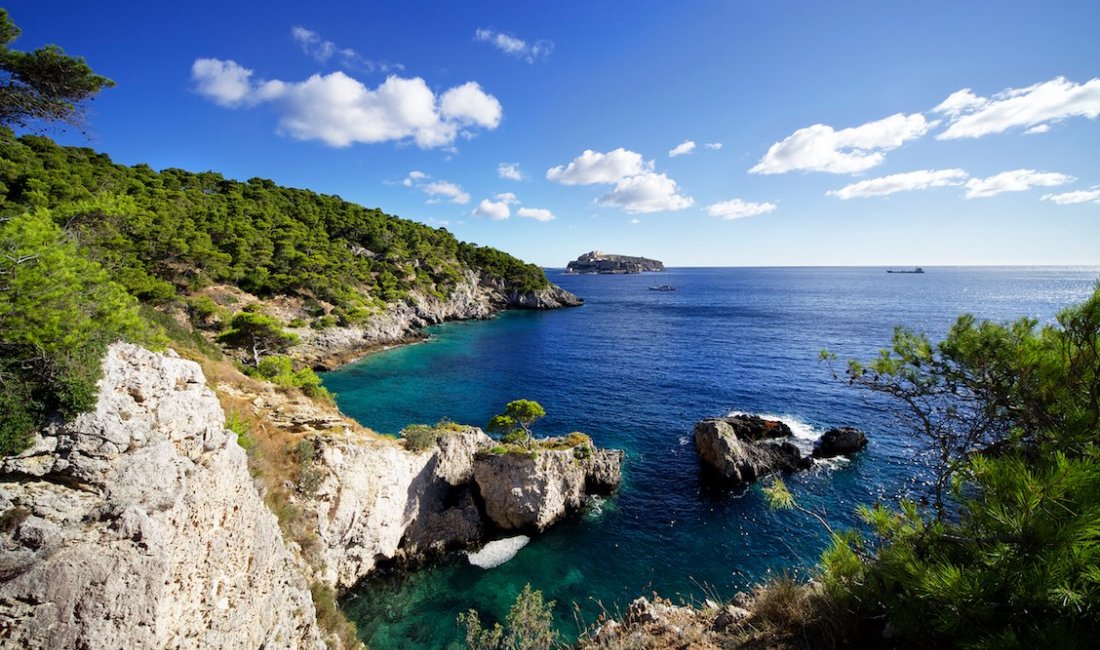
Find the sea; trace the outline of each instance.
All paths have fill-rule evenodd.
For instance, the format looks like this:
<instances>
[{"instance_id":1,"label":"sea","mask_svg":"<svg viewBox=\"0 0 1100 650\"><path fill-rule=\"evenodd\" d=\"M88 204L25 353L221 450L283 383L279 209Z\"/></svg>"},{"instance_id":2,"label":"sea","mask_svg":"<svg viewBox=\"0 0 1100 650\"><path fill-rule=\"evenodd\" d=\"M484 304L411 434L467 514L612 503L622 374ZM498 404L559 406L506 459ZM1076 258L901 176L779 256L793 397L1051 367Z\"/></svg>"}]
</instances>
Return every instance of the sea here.
<instances>
[{"instance_id":1,"label":"sea","mask_svg":"<svg viewBox=\"0 0 1100 650\"><path fill-rule=\"evenodd\" d=\"M542 312L507 312L490 321L450 323L430 328L428 341L377 353L322 377L344 412L377 431L397 434L405 425L449 420L482 426L510 400L524 398L540 401L548 415L534 426L537 435L559 435L582 430L598 445L626 450L623 485L614 497L590 500L583 511L533 539L506 541L504 555L476 566L464 552L408 575L382 573L363 582L340 603L371 649L465 647L456 616L474 608L484 621L503 620L517 594L528 584L553 601L556 625L567 640L602 615L618 616L634 598L655 594L687 603L726 599L776 574L808 579L828 539L820 523L796 511L772 511L757 488L734 490L703 480L690 437L696 420L739 412L778 417L789 424L805 449L830 426L856 426L866 431L871 444L856 457L828 462L786 480L798 503L822 513L834 528L858 527L857 506L920 497L928 492L923 450L897 420L899 405L852 387L841 377L845 359L871 359L889 345L895 326L905 326L939 341L960 313L1003 322L1025 316L1049 325L1061 309L1084 300L1097 288L1100 267L926 267L924 274L897 274L870 267L791 268L679 268L638 275L571 275L550 268L550 280L586 299L583 307ZM820 360L822 349L837 355L833 365ZM650 285L674 284L676 291L652 291Z\"/></svg>"}]
</instances>

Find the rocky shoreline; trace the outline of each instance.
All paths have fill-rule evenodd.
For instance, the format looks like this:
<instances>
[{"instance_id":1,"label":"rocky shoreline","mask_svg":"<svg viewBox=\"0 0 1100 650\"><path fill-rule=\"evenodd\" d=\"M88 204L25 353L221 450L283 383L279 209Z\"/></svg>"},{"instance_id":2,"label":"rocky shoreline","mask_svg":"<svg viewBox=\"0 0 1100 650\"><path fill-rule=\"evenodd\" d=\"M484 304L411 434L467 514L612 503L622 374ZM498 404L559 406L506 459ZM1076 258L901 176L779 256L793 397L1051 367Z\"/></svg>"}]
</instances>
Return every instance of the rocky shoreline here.
<instances>
[{"instance_id":1,"label":"rocky shoreline","mask_svg":"<svg viewBox=\"0 0 1100 650\"><path fill-rule=\"evenodd\" d=\"M540 440L534 450L505 449L475 427L451 427L421 451L409 450L405 442L367 432L332 407L258 384L247 389L219 384L219 391L289 437L283 453L299 462L289 500L275 508L267 492L283 486L249 474L248 460L201 368L194 362L120 343L109 348L96 410L39 432L31 449L0 463L0 638L24 648L251 647L310 648L341 647L320 629L314 604L318 587L344 593L382 564L409 567L452 550L473 548L502 533L541 531L579 509L588 493L606 494L618 487L623 452L596 448L585 436ZM285 526L303 528L293 535Z\"/></svg>"},{"instance_id":2,"label":"rocky shoreline","mask_svg":"<svg viewBox=\"0 0 1100 650\"><path fill-rule=\"evenodd\" d=\"M332 370L376 351L399 345L424 341L423 327L450 321L490 319L506 309L545 310L581 306L583 299L553 284L539 290L524 292L507 290L498 281L468 272L446 299L418 294L412 295L408 300L390 305L361 324L329 327L318 330L305 327L292 330L301 341L288 352L301 362L317 370ZM300 314L282 313L288 321Z\"/></svg>"}]
</instances>

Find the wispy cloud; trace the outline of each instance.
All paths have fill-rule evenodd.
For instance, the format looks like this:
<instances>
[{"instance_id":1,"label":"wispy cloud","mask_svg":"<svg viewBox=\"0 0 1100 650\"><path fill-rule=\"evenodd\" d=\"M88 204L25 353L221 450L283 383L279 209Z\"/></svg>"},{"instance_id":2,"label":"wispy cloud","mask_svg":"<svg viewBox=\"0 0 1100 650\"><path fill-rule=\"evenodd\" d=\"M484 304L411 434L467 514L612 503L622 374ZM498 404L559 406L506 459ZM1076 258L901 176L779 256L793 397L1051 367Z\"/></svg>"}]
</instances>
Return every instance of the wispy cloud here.
<instances>
[{"instance_id":1,"label":"wispy cloud","mask_svg":"<svg viewBox=\"0 0 1100 650\"><path fill-rule=\"evenodd\" d=\"M434 198L429 199L429 203L437 203L443 200L453 203L463 205L469 203L470 199L470 195L464 191L460 185L448 181L438 180L420 186L423 192Z\"/></svg>"},{"instance_id":2,"label":"wispy cloud","mask_svg":"<svg viewBox=\"0 0 1100 650\"><path fill-rule=\"evenodd\" d=\"M723 148L723 144L719 142L712 143L704 143L704 148L711 150L719 150Z\"/></svg>"},{"instance_id":3,"label":"wispy cloud","mask_svg":"<svg viewBox=\"0 0 1100 650\"><path fill-rule=\"evenodd\" d=\"M517 214L519 217L528 218L543 222L547 222L556 219L556 217L549 209L522 207L517 210Z\"/></svg>"},{"instance_id":4,"label":"wispy cloud","mask_svg":"<svg viewBox=\"0 0 1100 650\"><path fill-rule=\"evenodd\" d=\"M322 38L320 34L303 26L292 26L291 31L291 36L304 53L320 63L327 63L333 59L341 66L349 69L370 72L381 71L379 72L404 71L403 64L377 61L361 56L355 49L338 47L334 42Z\"/></svg>"},{"instance_id":5,"label":"wispy cloud","mask_svg":"<svg viewBox=\"0 0 1100 650\"><path fill-rule=\"evenodd\" d=\"M733 220L766 214L774 212L777 208L775 204L768 202L759 203L746 201L736 198L731 200L715 203L706 208L708 215L718 217L724 220Z\"/></svg>"},{"instance_id":6,"label":"wispy cloud","mask_svg":"<svg viewBox=\"0 0 1100 650\"><path fill-rule=\"evenodd\" d=\"M1087 190L1080 190L1057 194L1047 194L1041 197L1041 200L1053 202L1058 205L1072 205L1086 203L1100 203L1100 186L1096 186Z\"/></svg>"},{"instance_id":7,"label":"wispy cloud","mask_svg":"<svg viewBox=\"0 0 1100 650\"><path fill-rule=\"evenodd\" d=\"M969 176L967 172L961 169L946 169L944 170L918 170L865 180L848 185L838 190L827 191L827 195L846 200L854 198L885 196L904 191L922 190L937 187L962 185Z\"/></svg>"},{"instance_id":8,"label":"wispy cloud","mask_svg":"<svg viewBox=\"0 0 1100 650\"><path fill-rule=\"evenodd\" d=\"M1057 123L1073 117L1097 118L1100 114L1100 77L1079 85L1060 76L1049 81L1018 89L1008 89L987 98L975 95L969 88L954 92L932 111L945 115L949 121L949 126L935 137L940 140L979 137L1003 132L1015 128L1026 128L1025 133L1034 134L1048 132L1051 123Z\"/></svg>"},{"instance_id":9,"label":"wispy cloud","mask_svg":"<svg viewBox=\"0 0 1100 650\"><path fill-rule=\"evenodd\" d=\"M510 56L532 63L538 60L547 58L553 50L554 45L552 41L541 39L533 42L529 42L519 37L485 28L480 28L475 31L474 39L478 42L488 42L502 52Z\"/></svg>"},{"instance_id":10,"label":"wispy cloud","mask_svg":"<svg viewBox=\"0 0 1100 650\"><path fill-rule=\"evenodd\" d=\"M527 177L522 172L518 163L499 163L497 167L497 173L500 178L508 180L521 181Z\"/></svg>"},{"instance_id":11,"label":"wispy cloud","mask_svg":"<svg viewBox=\"0 0 1100 650\"><path fill-rule=\"evenodd\" d=\"M249 107L264 103L274 105L280 113L278 131L300 140L318 140L333 147L345 147L352 144L410 140L422 148L451 146L460 134L471 137L478 128L490 130L497 128L503 115L500 101L472 81L449 89L437 96L421 77L405 78L392 75L374 89L340 71L324 75L316 74L301 82L255 80L253 71L230 60L199 58L192 65L192 77L197 92L225 108Z\"/></svg>"},{"instance_id":12,"label":"wispy cloud","mask_svg":"<svg viewBox=\"0 0 1100 650\"><path fill-rule=\"evenodd\" d=\"M696 143L690 140L686 140L668 152L669 157L674 157L691 154L696 148Z\"/></svg>"},{"instance_id":13,"label":"wispy cloud","mask_svg":"<svg viewBox=\"0 0 1100 650\"><path fill-rule=\"evenodd\" d=\"M1027 191L1035 187L1048 187L1057 186L1073 182L1075 178L1066 174L1051 172L1040 172L1028 169L1018 169L1000 173L986 178L972 178L966 184L967 189L966 198L984 198L1007 192Z\"/></svg>"},{"instance_id":14,"label":"wispy cloud","mask_svg":"<svg viewBox=\"0 0 1100 650\"><path fill-rule=\"evenodd\" d=\"M755 174L779 174L794 171L813 171L844 174L861 172L881 164L885 158L885 153L924 135L931 126L922 114L916 113L910 115L897 114L858 126L839 130L825 124L817 124L797 130L785 139L772 145L758 163L748 171Z\"/></svg>"}]
</instances>

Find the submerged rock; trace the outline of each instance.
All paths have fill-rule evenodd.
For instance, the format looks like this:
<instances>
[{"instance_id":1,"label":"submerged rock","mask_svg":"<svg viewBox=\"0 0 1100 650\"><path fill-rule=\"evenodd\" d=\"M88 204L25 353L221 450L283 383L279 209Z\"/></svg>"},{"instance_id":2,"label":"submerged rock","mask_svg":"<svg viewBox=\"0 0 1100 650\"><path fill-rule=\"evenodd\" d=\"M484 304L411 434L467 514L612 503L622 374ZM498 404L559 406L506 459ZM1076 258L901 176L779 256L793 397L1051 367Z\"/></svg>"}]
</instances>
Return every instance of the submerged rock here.
<instances>
[{"instance_id":1,"label":"submerged rock","mask_svg":"<svg viewBox=\"0 0 1100 650\"><path fill-rule=\"evenodd\" d=\"M778 438L791 436L790 428L782 422L764 419L757 416L736 415L725 418L709 419L697 423L694 428L694 442L697 453L704 464L715 471L725 479L738 484L748 484L765 475L779 471L793 471L808 468L813 460L803 457L798 447L788 440L778 441Z\"/></svg>"},{"instance_id":2,"label":"submerged rock","mask_svg":"<svg viewBox=\"0 0 1100 650\"><path fill-rule=\"evenodd\" d=\"M0 532L0 631L5 645L24 648L323 648L308 584L282 537L275 518L263 504L249 476L245 454L225 427L223 412L197 364L126 344L114 344L106 356L96 409L38 434L33 448L0 463L0 509L5 523Z\"/></svg>"},{"instance_id":3,"label":"submerged rock","mask_svg":"<svg viewBox=\"0 0 1100 650\"><path fill-rule=\"evenodd\" d=\"M855 453L863 449L868 443L866 435L863 431L853 427L832 428L820 437L812 453L814 458L828 458Z\"/></svg>"}]
</instances>

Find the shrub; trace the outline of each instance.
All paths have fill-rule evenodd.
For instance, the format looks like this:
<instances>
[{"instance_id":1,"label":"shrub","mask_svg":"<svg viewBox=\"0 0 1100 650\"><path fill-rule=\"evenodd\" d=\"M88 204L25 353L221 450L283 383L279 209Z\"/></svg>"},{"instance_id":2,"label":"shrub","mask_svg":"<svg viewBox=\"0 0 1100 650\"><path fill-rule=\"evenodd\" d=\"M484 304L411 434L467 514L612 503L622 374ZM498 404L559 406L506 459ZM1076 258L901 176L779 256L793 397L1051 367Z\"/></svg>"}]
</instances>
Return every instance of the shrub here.
<instances>
[{"instance_id":1,"label":"shrub","mask_svg":"<svg viewBox=\"0 0 1100 650\"><path fill-rule=\"evenodd\" d=\"M487 629L482 626L479 613L473 609L458 616L458 623L466 628L466 643L468 650L548 650L557 644L559 633L554 629L553 610L555 601L545 602L541 592L533 589L527 583L512 605L506 619L504 628L498 623Z\"/></svg>"},{"instance_id":2,"label":"shrub","mask_svg":"<svg viewBox=\"0 0 1100 650\"><path fill-rule=\"evenodd\" d=\"M400 436L405 440L406 448L411 451L418 452L427 450L435 446L440 435L440 431L427 425L420 424L408 425L400 432Z\"/></svg>"}]
</instances>

